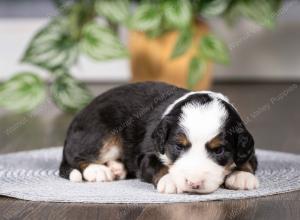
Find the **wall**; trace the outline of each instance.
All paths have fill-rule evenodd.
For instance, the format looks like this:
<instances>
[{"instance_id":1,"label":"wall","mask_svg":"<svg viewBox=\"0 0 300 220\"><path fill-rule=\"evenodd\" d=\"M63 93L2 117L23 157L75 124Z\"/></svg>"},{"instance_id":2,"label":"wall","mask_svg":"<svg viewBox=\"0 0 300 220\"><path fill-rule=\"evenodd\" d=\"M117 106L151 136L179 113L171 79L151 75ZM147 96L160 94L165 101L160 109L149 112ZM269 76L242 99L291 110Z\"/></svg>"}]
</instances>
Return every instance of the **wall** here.
<instances>
[{"instance_id":1,"label":"wall","mask_svg":"<svg viewBox=\"0 0 300 220\"><path fill-rule=\"evenodd\" d=\"M298 1L287 1L279 13L279 17L278 24L275 30L265 30L249 22L242 21L232 29L219 20L210 21L211 28L228 43L231 55L231 65L226 67L216 65L215 70L215 78L219 80L269 80L273 81L282 80L299 80L300 78L300 16L300 5ZM44 77L48 76L46 73L28 65L19 64L19 60L29 40L37 29L45 24L51 16L55 15L55 9L50 1L44 0L11 1L0 0L0 80L6 79L18 71L27 70L34 70L40 73ZM128 60L117 60L106 62L95 62L84 57L81 57L78 64L73 70L74 75L80 79L88 81L124 81L130 79L130 70ZM126 41L126 34L123 39Z\"/></svg>"}]
</instances>

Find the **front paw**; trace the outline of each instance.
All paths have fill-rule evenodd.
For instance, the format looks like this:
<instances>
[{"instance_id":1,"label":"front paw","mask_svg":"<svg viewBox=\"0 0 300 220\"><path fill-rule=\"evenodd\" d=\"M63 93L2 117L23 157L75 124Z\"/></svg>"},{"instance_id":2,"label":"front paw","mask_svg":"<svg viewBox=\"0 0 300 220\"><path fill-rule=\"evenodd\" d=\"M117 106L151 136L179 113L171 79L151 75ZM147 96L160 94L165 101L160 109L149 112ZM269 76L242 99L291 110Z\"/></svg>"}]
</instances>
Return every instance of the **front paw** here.
<instances>
[{"instance_id":1,"label":"front paw","mask_svg":"<svg viewBox=\"0 0 300 220\"><path fill-rule=\"evenodd\" d=\"M230 189L239 190L250 190L257 189L259 186L259 182L257 178L251 173L242 171L236 171L234 172L226 178L225 183L226 188Z\"/></svg>"},{"instance_id":2,"label":"front paw","mask_svg":"<svg viewBox=\"0 0 300 220\"><path fill-rule=\"evenodd\" d=\"M157 188L158 192L163 193L171 194L182 193L185 189L186 181L184 178L173 176L172 175L168 173L169 174L164 175L159 181L157 185Z\"/></svg>"}]
</instances>

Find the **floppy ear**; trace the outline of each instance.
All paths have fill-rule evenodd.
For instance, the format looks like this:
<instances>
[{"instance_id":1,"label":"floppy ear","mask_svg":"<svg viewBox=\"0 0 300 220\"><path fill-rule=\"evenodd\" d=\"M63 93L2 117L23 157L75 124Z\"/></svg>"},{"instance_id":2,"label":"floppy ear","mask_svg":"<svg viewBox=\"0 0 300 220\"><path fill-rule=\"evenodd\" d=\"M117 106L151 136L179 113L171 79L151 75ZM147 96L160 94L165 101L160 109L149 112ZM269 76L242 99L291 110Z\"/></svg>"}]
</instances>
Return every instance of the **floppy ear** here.
<instances>
[{"instance_id":1,"label":"floppy ear","mask_svg":"<svg viewBox=\"0 0 300 220\"><path fill-rule=\"evenodd\" d=\"M164 154L165 150L165 144L168 137L169 130L170 124L168 118L163 118L153 132L151 136L155 145L156 145L157 150L162 154Z\"/></svg>"},{"instance_id":2,"label":"floppy ear","mask_svg":"<svg viewBox=\"0 0 300 220\"><path fill-rule=\"evenodd\" d=\"M235 134L237 135L236 147L235 145L236 151L234 155L234 161L238 168L239 167L241 166L250 160L254 155L255 154L254 145L254 141L252 135L245 129L243 129L243 131L239 133Z\"/></svg>"}]
</instances>

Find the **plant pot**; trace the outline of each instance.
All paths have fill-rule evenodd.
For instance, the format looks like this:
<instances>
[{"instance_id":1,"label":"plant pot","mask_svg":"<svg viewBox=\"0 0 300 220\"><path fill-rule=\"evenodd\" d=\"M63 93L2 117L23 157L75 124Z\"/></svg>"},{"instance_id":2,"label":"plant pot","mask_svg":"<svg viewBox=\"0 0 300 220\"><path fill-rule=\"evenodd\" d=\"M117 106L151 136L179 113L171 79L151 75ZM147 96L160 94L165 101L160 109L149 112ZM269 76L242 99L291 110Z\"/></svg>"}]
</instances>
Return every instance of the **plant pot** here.
<instances>
[{"instance_id":1,"label":"plant pot","mask_svg":"<svg viewBox=\"0 0 300 220\"><path fill-rule=\"evenodd\" d=\"M170 58L173 49L179 34L177 31L169 32L159 37L153 38L148 37L145 33L139 32L131 31L129 35L129 50L131 54L131 64L132 80L133 82L144 81L162 81L173 84L180 87L187 87L187 79L190 60L196 53L196 49L199 44L200 38L209 31L208 26L202 22L198 22L194 24L194 36L189 50L180 57L173 59ZM212 64L208 62L207 67L198 83L194 86L194 90L205 90L210 87L212 80Z\"/></svg>"}]
</instances>

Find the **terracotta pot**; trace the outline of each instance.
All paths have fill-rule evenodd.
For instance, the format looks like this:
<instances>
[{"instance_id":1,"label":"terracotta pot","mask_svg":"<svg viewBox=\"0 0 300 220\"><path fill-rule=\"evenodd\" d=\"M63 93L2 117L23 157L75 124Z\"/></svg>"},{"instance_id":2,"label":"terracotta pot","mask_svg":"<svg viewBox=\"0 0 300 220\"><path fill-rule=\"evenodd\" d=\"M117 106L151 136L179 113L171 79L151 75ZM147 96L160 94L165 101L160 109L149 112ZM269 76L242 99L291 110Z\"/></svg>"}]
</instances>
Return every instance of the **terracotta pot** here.
<instances>
[{"instance_id":1,"label":"terracotta pot","mask_svg":"<svg viewBox=\"0 0 300 220\"><path fill-rule=\"evenodd\" d=\"M189 50L181 56L175 59L171 59L170 57L179 33L175 31L173 32L169 32L157 38L150 38L141 32L130 32L129 37L129 50L131 54L131 62L132 80L133 82L142 81L162 81L176 85L180 87L187 87L187 81L189 62L196 52L196 48L198 47L200 38L209 31L208 26L201 22L197 22L193 28L195 29L192 44ZM212 80L212 64L208 63L206 70L201 79L194 88L194 90L205 90L209 88Z\"/></svg>"}]
</instances>

